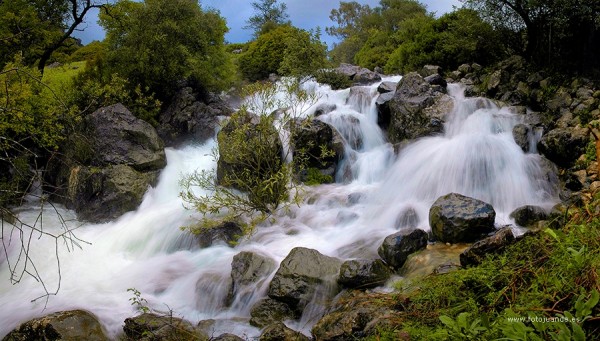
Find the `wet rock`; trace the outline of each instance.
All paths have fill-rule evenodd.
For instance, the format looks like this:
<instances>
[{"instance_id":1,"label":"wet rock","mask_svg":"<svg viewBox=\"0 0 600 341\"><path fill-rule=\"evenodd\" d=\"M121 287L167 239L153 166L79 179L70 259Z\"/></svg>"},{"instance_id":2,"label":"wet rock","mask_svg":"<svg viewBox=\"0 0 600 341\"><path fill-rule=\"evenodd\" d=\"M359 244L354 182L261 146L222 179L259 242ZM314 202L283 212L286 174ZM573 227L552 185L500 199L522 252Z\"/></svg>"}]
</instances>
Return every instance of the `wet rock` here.
<instances>
[{"instance_id":1,"label":"wet rock","mask_svg":"<svg viewBox=\"0 0 600 341\"><path fill-rule=\"evenodd\" d=\"M419 229L407 230L398 232L387 237L384 240L378 251L379 256L390 266L396 269L400 269L404 264L410 254L426 248L428 237L426 232Z\"/></svg>"},{"instance_id":2,"label":"wet rock","mask_svg":"<svg viewBox=\"0 0 600 341\"><path fill-rule=\"evenodd\" d=\"M575 128L556 128L543 135L537 147L540 153L561 168L568 168L572 166L580 155L585 153L585 149L589 140L588 134L585 128L573 127Z\"/></svg>"},{"instance_id":3,"label":"wet rock","mask_svg":"<svg viewBox=\"0 0 600 341\"><path fill-rule=\"evenodd\" d=\"M430 209L429 216L429 220L433 235L436 240L443 242L455 243L464 242L473 242L477 240L482 236L494 231L494 222L496 214L492 206L482 201L455 193L452 193L441 197L436 200Z\"/></svg>"},{"instance_id":4,"label":"wet rock","mask_svg":"<svg viewBox=\"0 0 600 341\"><path fill-rule=\"evenodd\" d=\"M338 277L341 264L341 260L323 255L316 250L299 247L295 247L281 263L269 286L268 293L269 297L288 304L294 311L302 311L306 305L314 295L317 290L324 289L337 292L337 285L334 284Z\"/></svg>"},{"instance_id":5,"label":"wet rock","mask_svg":"<svg viewBox=\"0 0 600 341\"><path fill-rule=\"evenodd\" d=\"M319 120L310 120L308 121L296 122L297 126L291 139L295 155L303 154L307 160L305 165L307 169L311 168L319 170L322 175L330 176L333 181L339 160L344 156L344 148L342 139L337 131L328 124ZM333 152L333 155L322 156L322 148ZM303 173L299 175L301 181L307 181L307 174Z\"/></svg>"},{"instance_id":6,"label":"wet rock","mask_svg":"<svg viewBox=\"0 0 600 341\"><path fill-rule=\"evenodd\" d=\"M376 100L376 106L378 114L378 120L377 122L380 127L385 130L389 127L391 120L391 113L389 104L390 100L394 97L394 92L386 92L388 93L383 93L378 96Z\"/></svg>"},{"instance_id":7,"label":"wet rock","mask_svg":"<svg viewBox=\"0 0 600 341\"><path fill-rule=\"evenodd\" d=\"M397 324L396 312L387 304L390 299L383 295L373 294L367 294L354 291L350 291L341 295L341 296L329 312L319 320L312 330L313 337L317 340L353 340L363 338L376 333L379 328L391 327Z\"/></svg>"},{"instance_id":8,"label":"wet rock","mask_svg":"<svg viewBox=\"0 0 600 341\"><path fill-rule=\"evenodd\" d=\"M162 316L150 313L145 313L138 316L126 319L123 329L128 340L166 341L209 340L208 336L195 327L189 322L182 319L170 316Z\"/></svg>"},{"instance_id":9,"label":"wet rock","mask_svg":"<svg viewBox=\"0 0 600 341\"><path fill-rule=\"evenodd\" d=\"M389 93L392 92L392 93L396 91L396 88L398 83L389 81L384 81L378 86L377 90L379 94Z\"/></svg>"},{"instance_id":10,"label":"wet rock","mask_svg":"<svg viewBox=\"0 0 600 341\"><path fill-rule=\"evenodd\" d=\"M232 222L225 222L215 227L207 228L202 229L196 233L196 237L198 241L199 246L203 248L209 247L215 244L219 243L223 243L229 245L234 244L244 233L242 227L238 223Z\"/></svg>"},{"instance_id":11,"label":"wet rock","mask_svg":"<svg viewBox=\"0 0 600 341\"><path fill-rule=\"evenodd\" d=\"M444 109L425 110L428 108L434 106L437 102L442 100L444 94L437 91L417 73L409 73L402 78L395 93L393 98L388 103L390 114L390 122L388 130L389 139L391 143L396 143L406 139L412 139L443 132L443 125L445 114L448 112ZM444 102L453 103L452 99L448 97Z\"/></svg>"},{"instance_id":12,"label":"wet rock","mask_svg":"<svg viewBox=\"0 0 600 341\"><path fill-rule=\"evenodd\" d=\"M434 65L426 65L419 71L419 75L420 75L423 77L427 77L432 75L439 74L441 75L442 71L442 69L440 66Z\"/></svg>"},{"instance_id":13,"label":"wet rock","mask_svg":"<svg viewBox=\"0 0 600 341\"><path fill-rule=\"evenodd\" d=\"M64 311L51 314L31 320L22 324L16 329L12 331L1 340L5 341L45 340L74 340L109 341L101 325L95 316L88 312L80 310L74 310L72 311Z\"/></svg>"},{"instance_id":14,"label":"wet rock","mask_svg":"<svg viewBox=\"0 0 600 341\"><path fill-rule=\"evenodd\" d=\"M509 217L515 220L516 224L520 226L527 227L532 225L539 221L546 220L548 217L548 213L542 208L538 206L526 205L516 209L511 213Z\"/></svg>"},{"instance_id":15,"label":"wet rock","mask_svg":"<svg viewBox=\"0 0 600 341\"><path fill-rule=\"evenodd\" d=\"M274 323L290 319L294 319L299 317L287 304L267 297L257 302L251 309L250 314L251 318L249 323L253 326L260 328L270 325Z\"/></svg>"},{"instance_id":16,"label":"wet rock","mask_svg":"<svg viewBox=\"0 0 600 341\"><path fill-rule=\"evenodd\" d=\"M457 69L457 71L462 72L460 73L467 75L465 74L471 73L473 69L472 69L471 65L467 64L461 64Z\"/></svg>"},{"instance_id":17,"label":"wet rock","mask_svg":"<svg viewBox=\"0 0 600 341\"><path fill-rule=\"evenodd\" d=\"M237 296L244 300L243 296L247 296L252 294L256 288L261 286L261 282L265 280L266 278L276 267L275 261L267 257L251 252L243 251L234 256L231 265L232 269L231 273L232 283L232 288L230 294L230 301Z\"/></svg>"},{"instance_id":18,"label":"wet rock","mask_svg":"<svg viewBox=\"0 0 600 341\"><path fill-rule=\"evenodd\" d=\"M413 229L417 228L420 220L418 215L414 208L410 207L401 212L396 221L394 226L398 229L407 229L405 228Z\"/></svg>"},{"instance_id":19,"label":"wet rock","mask_svg":"<svg viewBox=\"0 0 600 341\"><path fill-rule=\"evenodd\" d=\"M491 236L476 242L460 254L460 262L463 267L471 266L480 264L487 254L499 253L515 241L515 238L510 227L504 227Z\"/></svg>"},{"instance_id":20,"label":"wet rock","mask_svg":"<svg viewBox=\"0 0 600 341\"><path fill-rule=\"evenodd\" d=\"M442 76L438 74L433 74L435 75L431 75L424 78L425 81L432 85L438 85L444 88L447 86L447 82L446 81Z\"/></svg>"},{"instance_id":21,"label":"wet rock","mask_svg":"<svg viewBox=\"0 0 600 341\"><path fill-rule=\"evenodd\" d=\"M102 108L85 117L79 129L80 133L72 135L61 149L62 155L49 163L45 178L47 182L53 185L51 192L52 197L78 213L80 219L95 222L102 222L114 219L126 212L138 207L146 190L156 183L159 171L167 164L163 147L163 143L152 126L146 122L137 118L121 104Z\"/></svg>"},{"instance_id":22,"label":"wet rock","mask_svg":"<svg viewBox=\"0 0 600 341\"><path fill-rule=\"evenodd\" d=\"M377 82L381 80L381 76L378 74L365 68L358 66L345 63L341 63L339 67L335 69L335 71L344 75L345 75L357 85L364 85L373 83Z\"/></svg>"},{"instance_id":23,"label":"wet rock","mask_svg":"<svg viewBox=\"0 0 600 341\"><path fill-rule=\"evenodd\" d=\"M215 338L211 338L210 340L213 341L244 341L247 339L244 339L238 336L232 334L226 333L224 334L222 334Z\"/></svg>"},{"instance_id":24,"label":"wet rock","mask_svg":"<svg viewBox=\"0 0 600 341\"><path fill-rule=\"evenodd\" d=\"M314 115L316 117L327 114L337 109L337 106L334 104L327 103L323 103L319 105L316 107Z\"/></svg>"},{"instance_id":25,"label":"wet rock","mask_svg":"<svg viewBox=\"0 0 600 341\"><path fill-rule=\"evenodd\" d=\"M177 92L168 108L160 114L158 132L160 136L165 142L166 146L175 146L183 142L188 141L201 142L214 136L216 129L219 124L219 116L228 116L234 111L226 103L217 96L211 96L212 102L205 103L193 89L189 87L185 87Z\"/></svg>"},{"instance_id":26,"label":"wet rock","mask_svg":"<svg viewBox=\"0 0 600 341\"><path fill-rule=\"evenodd\" d=\"M278 322L268 326L263 331L259 338L259 341L308 341L311 339L299 332L293 330L289 328L282 322Z\"/></svg>"},{"instance_id":27,"label":"wet rock","mask_svg":"<svg viewBox=\"0 0 600 341\"><path fill-rule=\"evenodd\" d=\"M569 108L573 101L572 97L567 89L562 86L555 94L551 100L546 102L547 109L553 112L557 112L564 108Z\"/></svg>"},{"instance_id":28,"label":"wet rock","mask_svg":"<svg viewBox=\"0 0 600 341\"><path fill-rule=\"evenodd\" d=\"M513 127L513 131L512 131L515 142L525 153L528 153L530 148L529 147L529 135L531 130L530 127L524 124L518 124Z\"/></svg>"},{"instance_id":29,"label":"wet rock","mask_svg":"<svg viewBox=\"0 0 600 341\"><path fill-rule=\"evenodd\" d=\"M363 200L365 196L363 193L355 192L357 193L352 193L348 195L347 199L348 205L354 205L358 203L362 200Z\"/></svg>"},{"instance_id":30,"label":"wet rock","mask_svg":"<svg viewBox=\"0 0 600 341\"><path fill-rule=\"evenodd\" d=\"M376 287L384 284L392 276L392 271L380 260L356 259L358 260L350 260L345 262L341 265L340 274L338 281L339 284L347 288L353 288L364 289Z\"/></svg>"}]
</instances>

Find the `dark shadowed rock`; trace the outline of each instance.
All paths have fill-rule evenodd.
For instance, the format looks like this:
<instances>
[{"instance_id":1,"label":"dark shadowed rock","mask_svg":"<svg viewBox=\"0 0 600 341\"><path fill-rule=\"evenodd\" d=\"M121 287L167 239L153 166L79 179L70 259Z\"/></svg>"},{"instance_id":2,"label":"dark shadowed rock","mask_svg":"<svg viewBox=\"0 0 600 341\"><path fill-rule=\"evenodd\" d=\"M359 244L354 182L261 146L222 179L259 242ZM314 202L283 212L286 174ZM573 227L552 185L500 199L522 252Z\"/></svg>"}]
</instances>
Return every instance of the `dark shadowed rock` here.
<instances>
[{"instance_id":1,"label":"dark shadowed rock","mask_svg":"<svg viewBox=\"0 0 600 341\"><path fill-rule=\"evenodd\" d=\"M389 81L384 81L378 86L377 90L379 94L382 94L391 92L395 92L398 83Z\"/></svg>"},{"instance_id":2,"label":"dark shadowed rock","mask_svg":"<svg viewBox=\"0 0 600 341\"><path fill-rule=\"evenodd\" d=\"M356 259L358 260L350 260L343 263L340 270L340 276L338 280L338 283L347 288L355 288L364 289L376 287L384 284L392 276L392 271L380 260Z\"/></svg>"},{"instance_id":3,"label":"dark shadowed rock","mask_svg":"<svg viewBox=\"0 0 600 341\"><path fill-rule=\"evenodd\" d=\"M504 227L491 236L476 242L460 254L460 262L462 267L477 265L489 254L499 253L505 249L509 245L513 243L515 239L510 227Z\"/></svg>"},{"instance_id":4,"label":"dark shadowed rock","mask_svg":"<svg viewBox=\"0 0 600 341\"><path fill-rule=\"evenodd\" d=\"M327 114L337 109L337 106L334 104L327 103L323 103L319 105L315 110L314 116L316 117Z\"/></svg>"},{"instance_id":5,"label":"dark shadowed rock","mask_svg":"<svg viewBox=\"0 0 600 341\"><path fill-rule=\"evenodd\" d=\"M215 227L207 228L199 230L196 234L197 241L200 247L205 248L217 243L223 243L229 245L236 242L244 233L242 227L238 224L234 222L225 222Z\"/></svg>"},{"instance_id":6,"label":"dark shadowed rock","mask_svg":"<svg viewBox=\"0 0 600 341\"><path fill-rule=\"evenodd\" d=\"M482 201L455 193L452 193L441 197L436 200L430 209L429 216L429 220L433 235L436 240L444 242L456 243L463 242L473 242L494 230L494 222L496 214L492 206Z\"/></svg>"},{"instance_id":7,"label":"dark shadowed rock","mask_svg":"<svg viewBox=\"0 0 600 341\"><path fill-rule=\"evenodd\" d=\"M529 138L530 132L531 130L529 126L524 124L518 124L513 127L513 129L512 133L516 144L526 153L528 153L530 148L529 147Z\"/></svg>"},{"instance_id":8,"label":"dark shadowed rock","mask_svg":"<svg viewBox=\"0 0 600 341\"><path fill-rule=\"evenodd\" d=\"M176 341L209 340L209 337L189 322L182 319L170 316L163 316L150 313L145 313L138 316L126 319L123 327L127 340L162 341Z\"/></svg>"},{"instance_id":9,"label":"dark shadowed rock","mask_svg":"<svg viewBox=\"0 0 600 341\"><path fill-rule=\"evenodd\" d=\"M316 250L299 247L295 247L281 263L280 266L270 284L268 291L268 296L272 298L288 304L294 311L302 311L306 304L308 303L320 286L330 286L335 283L338 277L341 264L341 260L323 255ZM333 291L337 291L335 287Z\"/></svg>"},{"instance_id":10,"label":"dark shadowed rock","mask_svg":"<svg viewBox=\"0 0 600 341\"><path fill-rule=\"evenodd\" d=\"M390 266L396 269L400 269L406 261L409 255L423 249L427 246L428 235L425 231L418 229L413 230L407 230L398 232L387 237L384 240L378 251L379 256Z\"/></svg>"},{"instance_id":11,"label":"dark shadowed rock","mask_svg":"<svg viewBox=\"0 0 600 341\"><path fill-rule=\"evenodd\" d=\"M539 221L548 219L548 214L542 207L536 206L527 205L518 208L513 211L509 217L515 220L516 223L520 226L526 227L534 224Z\"/></svg>"},{"instance_id":12,"label":"dark shadowed rock","mask_svg":"<svg viewBox=\"0 0 600 341\"><path fill-rule=\"evenodd\" d=\"M219 123L219 116L229 116L234 111L228 105L217 96L211 96L211 101L207 103L199 99L198 94L194 93L193 88L187 87L178 91L168 108L159 117L160 125L158 129L158 133L165 142L167 146L172 146L187 141L201 142L213 136Z\"/></svg>"},{"instance_id":13,"label":"dark shadowed rock","mask_svg":"<svg viewBox=\"0 0 600 341\"><path fill-rule=\"evenodd\" d=\"M260 328L270 325L276 322L280 322L285 320L298 318L299 317L287 304L267 297L257 302L251 309L250 313L251 317L250 321L250 325Z\"/></svg>"},{"instance_id":14,"label":"dark shadowed rock","mask_svg":"<svg viewBox=\"0 0 600 341\"><path fill-rule=\"evenodd\" d=\"M442 73L442 69L440 66L432 65L425 65L419 72L419 73L422 77L426 77L437 74L441 74Z\"/></svg>"},{"instance_id":15,"label":"dark shadowed rock","mask_svg":"<svg viewBox=\"0 0 600 341\"><path fill-rule=\"evenodd\" d=\"M244 341L247 339L244 339L238 336L232 334L226 333L224 334L222 334L215 338L211 338L210 340L213 341Z\"/></svg>"},{"instance_id":16,"label":"dark shadowed rock","mask_svg":"<svg viewBox=\"0 0 600 341\"><path fill-rule=\"evenodd\" d=\"M277 322L265 328L259 338L259 341L308 341L311 339L301 333L288 328L285 324L281 322Z\"/></svg>"},{"instance_id":17,"label":"dark shadowed rock","mask_svg":"<svg viewBox=\"0 0 600 341\"><path fill-rule=\"evenodd\" d=\"M20 325L19 327L11 332L1 340L6 341L53 340L78 340L101 341L109 341L101 325L98 321L95 316L88 312L80 310L73 310L54 313L39 318L33 319Z\"/></svg>"},{"instance_id":18,"label":"dark shadowed rock","mask_svg":"<svg viewBox=\"0 0 600 341\"><path fill-rule=\"evenodd\" d=\"M447 85L447 83L446 81L441 75L437 74L433 74L424 78L425 81L432 85L438 85L443 87L444 89Z\"/></svg>"},{"instance_id":19,"label":"dark shadowed rock","mask_svg":"<svg viewBox=\"0 0 600 341\"><path fill-rule=\"evenodd\" d=\"M551 161L560 167L564 168L568 168L572 166L580 155L585 153L585 148L589 140L587 130L579 127L566 127L564 128L556 128L543 135L542 138L538 144L538 149L542 155L546 156Z\"/></svg>"}]
</instances>

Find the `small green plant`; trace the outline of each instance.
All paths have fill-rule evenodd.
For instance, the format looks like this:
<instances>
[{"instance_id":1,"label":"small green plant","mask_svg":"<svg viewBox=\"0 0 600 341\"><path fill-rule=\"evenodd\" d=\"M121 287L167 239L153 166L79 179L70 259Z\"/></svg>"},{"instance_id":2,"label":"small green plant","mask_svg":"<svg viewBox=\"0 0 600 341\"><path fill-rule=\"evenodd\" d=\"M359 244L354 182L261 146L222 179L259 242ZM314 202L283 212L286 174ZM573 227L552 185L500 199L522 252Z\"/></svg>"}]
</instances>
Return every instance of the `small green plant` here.
<instances>
[{"instance_id":1,"label":"small green plant","mask_svg":"<svg viewBox=\"0 0 600 341\"><path fill-rule=\"evenodd\" d=\"M308 168L307 170L307 174L305 184L311 186L323 184L328 183L332 183L334 178L330 175L323 174L318 170L320 169L312 168Z\"/></svg>"},{"instance_id":2,"label":"small green plant","mask_svg":"<svg viewBox=\"0 0 600 341\"><path fill-rule=\"evenodd\" d=\"M352 86L352 82L349 77L334 70L323 69L314 73L314 78L318 83L330 85L333 90L343 89L348 88Z\"/></svg>"},{"instance_id":3,"label":"small green plant","mask_svg":"<svg viewBox=\"0 0 600 341\"><path fill-rule=\"evenodd\" d=\"M131 302L131 305L135 306L138 311L142 313L147 313L151 312L151 310L147 305L147 300L141 296L141 292L138 290L134 288L130 288L126 290L134 295L128 300Z\"/></svg>"},{"instance_id":4,"label":"small green plant","mask_svg":"<svg viewBox=\"0 0 600 341\"><path fill-rule=\"evenodd\" d=\"M482 319L478 318L474 318L471 322L470 317L470 313L466 312L462 312L457 316L456 320L444 315L439 317L440 321L446 326L449 336L454 340L478 340L480 333L488 329L482 325Z\"/></svg>"}]
</instances>

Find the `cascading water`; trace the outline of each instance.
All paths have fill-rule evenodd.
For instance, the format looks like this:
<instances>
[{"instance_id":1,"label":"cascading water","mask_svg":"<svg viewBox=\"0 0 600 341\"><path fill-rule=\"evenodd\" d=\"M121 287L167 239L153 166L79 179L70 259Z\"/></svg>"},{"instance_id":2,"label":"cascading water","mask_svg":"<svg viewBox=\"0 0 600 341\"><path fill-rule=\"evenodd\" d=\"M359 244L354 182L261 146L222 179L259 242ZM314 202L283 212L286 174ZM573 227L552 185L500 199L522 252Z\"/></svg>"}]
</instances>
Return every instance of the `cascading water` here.
<instances>
[{"instance_id":1,"label":"cascading water","mask_svg":"<svg viewBox=\"0 0 600 341\"><path fill-rule=\"evenodd\" d=\"M322 103L334 109L318 118L334 126L345 140L347 155L340 166L338 183L308 188L304 204L276 217L276 222L259 227L255 233L235 247L217 246L201 249L195 246L193 237L186 236L179 228L193 222L194 213L183 208L179 193L178 181L182 175L198 169L214 170L216 165L210 154L214 141L177 150L167 149L168 166L163 170L157 187L149 190L139 208L110 223L83 226L76 230L78 237L90 243L68 252L59 246L61 286L59 293L47 301L30 301L44 293L38 282L27 276L18 285L10 286L6 259L0 259L0 337L26 320L60 310L85 309L97 315L113 337L119 333L125 318L135 315L135 308L130 303L131 293L126 289L137 288L150 307L160 310L172 309L175 315L193 321L216 319L215 336L224 331L249 336L258 335L259 331L246 323L252 305L265 296L272 272L257 285L241 288L229 307L225 304L229 289L230 265L234 255L242 251L256 252L279 262L295 247L302 246L315 249L324 254L341 258L376 257L376 250L384 237L404 227L407 219L398 219L407 211L412 212L410 223L428 231L428 209L437 197L454 191L492 203L497 211L497 224L511 223L508 214L514 209L525 204L548 207L556 201L553 188L544 180L538 154L525 154L512 140L512 127L519 122L519 117L485 99L464 99L459 90L451 87L456 107L446 118L445 135L419 139L401 150L397 156L377 125L376 85L336 91L309 81L304 87L319 94L319 101L304 113L311 116ZM31 256L48 287L56 286L59 280L56 265L54 239L44 237L33 241ZM308 305L302 320L289 325L307 332L323 310L318 299ZM39 213L33 203L20 209L20 219L32 222ZM60 227L53 210L46 210L44 229L58 231ZM59 213L68 220L71 227L78 226L73 212L59 208ZM3 238L8 241L10 230L5 228ZM398 81L398 77L386 80Z\"/></svg>"}]
</instances>

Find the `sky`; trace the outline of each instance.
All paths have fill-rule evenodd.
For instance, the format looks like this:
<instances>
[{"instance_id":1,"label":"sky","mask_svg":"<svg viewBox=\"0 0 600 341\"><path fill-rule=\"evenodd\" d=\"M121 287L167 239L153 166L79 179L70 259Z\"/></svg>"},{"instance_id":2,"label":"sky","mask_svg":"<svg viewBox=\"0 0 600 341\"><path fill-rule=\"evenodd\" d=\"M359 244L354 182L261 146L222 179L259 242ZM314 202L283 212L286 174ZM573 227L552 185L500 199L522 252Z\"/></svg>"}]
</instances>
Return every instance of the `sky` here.
<instances>
[{"instance_id":1,"label":"sky","mask_svg":"<svg viewBox=\"0 0 600 341\"><path fill-rule=\"evenodd\" d=\"M337 40L333 37L329 36L325 33L325 27L335 24L329 19L330 10L339 7L339 0L282 0L278 2L287 4L287 11L294 26L307 30L316 28L318 25L322 30L322 38L330 47ZM254 14L251 0L201 0L200 2L203 8L213 8L219 10L222 16L226 19L229 30L225 37L227 42L236 43L245 42L251 39L252 31L244 28L246 20ZM97 23L97 11L88 14L85 22L80 27L82 31L75 32L74 36L82 40L85 45L94 40L101 40L105 37L103 30ZM420 0L426 6L428 11L436 13L436 17L453 10L453 6L460 7L460 0ZM362 4L367 4L373 7L378 6L380 0L354 0Z\"/></svg>"}]
</instances>

